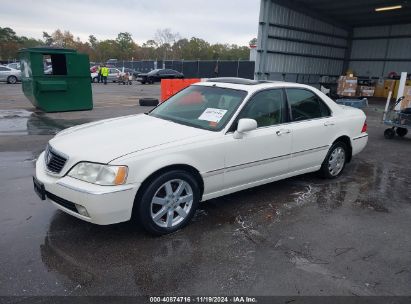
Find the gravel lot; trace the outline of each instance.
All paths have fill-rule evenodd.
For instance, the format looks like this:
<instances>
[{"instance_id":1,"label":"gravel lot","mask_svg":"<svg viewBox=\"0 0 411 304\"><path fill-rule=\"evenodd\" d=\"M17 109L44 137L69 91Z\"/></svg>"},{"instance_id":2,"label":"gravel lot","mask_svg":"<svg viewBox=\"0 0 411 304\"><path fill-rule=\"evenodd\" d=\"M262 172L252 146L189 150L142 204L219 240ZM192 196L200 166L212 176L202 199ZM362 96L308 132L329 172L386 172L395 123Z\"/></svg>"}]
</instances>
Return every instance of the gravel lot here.
<instances>
[{"instance_id":1,"label":"gravel lot","mask_svg":"<svg viewBox=\"0 0 411 304\"><path fill-rule=\"evenodd\" d=\"M57 210L50 204L40 201L31 188L35 161L49 139L59 130L77 124L105 118L144 112L148 109L138 106L138 97L159 97L160 89L158 85L108 85L92 84L95 107L92 111L45 114L36 111L22 93L20 85L8 85L0 83L0 249L0 295L266 295L411 295L411 136L386 140L383 136L384 127L381 122L383 103L373 102L365 111L368 117L369 143L365 150L348 164L343 175L338 180L322 180L314 174L308 174L237 193L203 203L191 224L183 230L168 236L154 238L128 223L108 226L98 226L78 220Z\"/></svg>"}]
</instances>

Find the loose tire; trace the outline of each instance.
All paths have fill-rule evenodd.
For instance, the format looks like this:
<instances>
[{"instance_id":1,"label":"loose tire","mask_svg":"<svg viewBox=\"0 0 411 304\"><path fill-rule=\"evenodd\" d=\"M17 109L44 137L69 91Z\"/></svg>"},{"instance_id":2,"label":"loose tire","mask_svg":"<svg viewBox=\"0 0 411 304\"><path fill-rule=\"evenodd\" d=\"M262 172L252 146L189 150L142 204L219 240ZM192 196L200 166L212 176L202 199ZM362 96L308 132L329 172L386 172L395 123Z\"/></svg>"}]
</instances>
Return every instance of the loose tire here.
<instances>
[{"instance_id":1,"label":"loose tire","mask_svg":"<svg viewBox=\"0 0 411 304\"><path fill-rule=\"evenodd\" d=\"M194 215L199 203L200 195L200 190L196 179L188 172L181 170L172 170L156 177L152 180L143 188L141 198L137 197L134 203L133 216L142 226L148 232L155 235L162 235L174 232L182 228L189 223Z\"/></svg>"},{"instance_id":2,"label":"loose tire","mask_svg":"<svg viewBox=\"0 0 411 304\"><path fill-rule=\"evenodd\" d=\"M387 139L393 139L395 135L395 133L394 129L390 128L389 128L385 130L384 133L384 137Z\"/></svg>"},{"instance_id":3,"label":"loose tire","mask_svg":"<svg viewBox=\"0 0 411 304\"><path fill-rule=\"evenodd\" d=\"M159 104L159 100L155 98L143 98L139 99L139 105L142 106L157 106Z\"/></svg>"},{"instance_id":4,"label":"loose tire","mask_svg":"<svg viewBox=\"0 0 411 304\"><path fill-rule=\"evenodd\" d=\"M409 131L405 128L398 127L396 130L397 135L400 137L404 137L408 132Z\"/></svg>"},{"instance_id":5,"label":"loose tire","mask_svg":"<svg viewBox=\"0 0 411 304\"><path fill-rule=\"evenodd\" d=\"M7 83L12 84L16 84L17 82L17 77L15 76L9 76L7 79Z\"/></svg>"},{"instance_id":6,"label":"loose tire","mask_svg":"<svg viewBox=\"0 0 411 304\"><path fill-rule=\"evenodd\" d=\"M319 172L321 176L325 178L332 179L336 178L341 175L345 167L347 161L348 155L347 151L348 151L346 144L343 142L337 142L332 145L323 163Z\"/></svg>"}]
</instances>

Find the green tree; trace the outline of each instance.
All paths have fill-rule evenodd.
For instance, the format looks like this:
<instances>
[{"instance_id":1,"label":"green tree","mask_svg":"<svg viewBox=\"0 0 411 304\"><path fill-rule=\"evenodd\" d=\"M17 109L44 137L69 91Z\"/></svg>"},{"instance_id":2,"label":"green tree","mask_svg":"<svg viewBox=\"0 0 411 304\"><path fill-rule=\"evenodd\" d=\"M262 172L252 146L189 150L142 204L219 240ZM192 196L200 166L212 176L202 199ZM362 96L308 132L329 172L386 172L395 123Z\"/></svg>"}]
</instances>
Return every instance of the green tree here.
<instances>
[{"instance_id":1,"label":"green tree","mask_svg":"<svg viewBox=\"0 0 411 304\"><path fill-rule=\"evenodd\" d=\"M98 43L98 42L97 38L93 35L89 35L89 40L88 40L92 48L95 49L97 47Z\"/></svg>"},{"instance_id":2,"label":"green tree","mask_svg":"<svg viewBox=\"0 0 411 304\"><path fill-rule=\"evenodd\" d=\"M51 34L50 36L47 32L43 31L43 37L45 45L50 46L53 44L53 40L51 36Z\"/></svg>"},{"instance_id":3,"label":"green tree","mask_svg":"<svg viewBox=\"0 0 411 304\"><path fill-rule=\"evenodd\" d=\"M136 45L133 40L131 34L127 32L123 32L119 33L115 41L118 44L117 49L119 50L119 54L115 58L122 59L130 59L133 55L133 51L135 50L136 46Z\"/></svg>"}]
</instances>

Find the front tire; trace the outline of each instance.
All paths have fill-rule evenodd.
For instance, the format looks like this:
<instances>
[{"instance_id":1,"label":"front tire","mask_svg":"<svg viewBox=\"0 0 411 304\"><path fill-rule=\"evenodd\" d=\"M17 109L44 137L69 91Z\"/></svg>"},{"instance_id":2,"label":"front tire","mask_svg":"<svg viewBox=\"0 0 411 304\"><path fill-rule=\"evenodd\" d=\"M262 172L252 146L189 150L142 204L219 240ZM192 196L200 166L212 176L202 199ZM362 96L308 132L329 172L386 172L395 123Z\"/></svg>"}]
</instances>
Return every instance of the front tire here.
<instances>
[{"instance_id":1,"label":"front tire","mask_svg":"<svg viewBox=\"0 0 411 304\"><path fill-rule=\"evenodd\" d=\"M172 170L156 177L142 189L142 193L141 198L136 200L133 212L133 216L137 218L145 230L154 235L162 235L174 232L182 228L188 224L194 215L199 203L200 197L200 189L196 180L190 173L182 170Z\"/></svg>"},{"instance_id":2,"label":"front tire","mask_svg":"<svg viewBox=\"0 0 411 304\"><path fill-rule=\"evenodd\" d=\"M347 151L348 151L346 144L343 142L337 142L332 145L323 163L319 172L321 176L325 178L332 179L336 178L341 175L345 167L347 161L348 155Z\"/></svg>"}]
</instances>

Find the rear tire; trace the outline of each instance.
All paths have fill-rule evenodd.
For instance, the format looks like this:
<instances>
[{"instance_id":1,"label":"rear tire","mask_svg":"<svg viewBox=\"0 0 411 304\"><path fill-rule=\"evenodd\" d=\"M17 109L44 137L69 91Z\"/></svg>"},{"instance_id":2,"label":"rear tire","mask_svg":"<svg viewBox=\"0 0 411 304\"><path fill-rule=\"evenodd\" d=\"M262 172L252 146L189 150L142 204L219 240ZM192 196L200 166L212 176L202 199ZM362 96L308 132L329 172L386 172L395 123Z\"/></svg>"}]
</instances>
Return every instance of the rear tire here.
<instances>
[{"instance_id":1,"label":"rear tire","mask_svg":"<svg viewBox=\"0 0 411 304\"><path fill-rule=\"evenodd\" d=\"M400 137L404 137L408 132L409 131L405 128L398 127L396 130L397 135Z\"/></svg>"},{"instance_id":2,"label":"rear tire","mask_svg":"<svg viewBox=\"0 0 411 304\"><path fill-rule=\"evenodd\" d=\"M395 132L393 128L389 128L385 130L384 133L384 137L387 139L393 139L395 135Z\"/></svg>"},{"instance_id":3,"label":"rear tire","mask_svg":"<svg viewBox=\"0 0 411 304\"><path fill-rule=\"evenodd\" d=\"M10 84L16 84L17 82L17 77L15 76L9 76L7 79L7 83Z\"/></svg>"},{"instance_id":4,"label":"rear tire","mask_svg":"<svg viewBox=\"0 0 411 304\"><path fill-rule=\"evenodd\" d=\"M199 203L200 197L200 189L196 180L190 173L182 170L173 170L155 177L143 188L141 197L135 199L133 211L133 218L137 219L138 221L146 231L154 235L162 235L174 232L186 226L191 220L194 215Z\"/></svg>"},{"instance_id":5,"label":"rear tire","mask_svg":"<svg viewBox=\"0 0 411 304\"><path fill-rule=\"evenodd\" d=\"M319 171L320 174L323 178L332 179L336 178L341 175L345 167L347 161L348 155L348 150L347 145L343 142L340 141L333 144L330 149Z\"/></svg>"}]
</instances>

